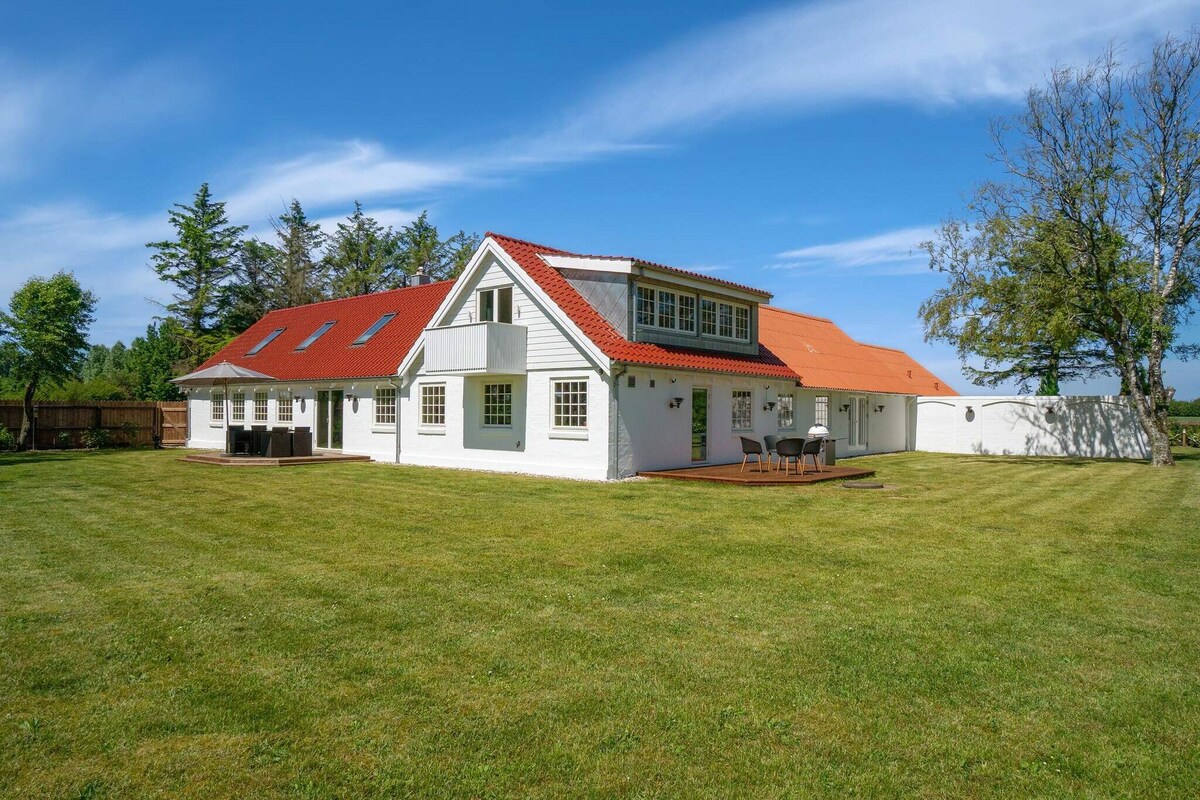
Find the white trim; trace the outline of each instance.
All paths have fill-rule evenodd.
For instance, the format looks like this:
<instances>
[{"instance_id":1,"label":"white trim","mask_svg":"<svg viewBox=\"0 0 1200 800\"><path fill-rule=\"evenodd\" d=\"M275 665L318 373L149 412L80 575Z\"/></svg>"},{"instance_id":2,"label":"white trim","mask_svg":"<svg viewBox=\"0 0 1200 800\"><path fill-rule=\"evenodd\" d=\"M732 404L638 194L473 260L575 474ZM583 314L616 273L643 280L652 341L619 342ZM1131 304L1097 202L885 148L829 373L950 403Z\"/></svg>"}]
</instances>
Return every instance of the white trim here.
<instances>
[{"instance_id":1,"label":"white trim","mask_svg":"<svg viewBox=\"0 0 1200 800\"><path fill-rule=\"evenodd\" d=\"M631 274L633 270L634 260L622 257L588 256L553 254L539 254L540 258L547 264L556 269L574 269L588 271L621 274Z\"/></svg>"},{"instance_id":2,"label":"white trim","mask_svg":"<svg viewBox=\"0 0 1200 800\"><path fill-rule=\"evenodd\" d=\"M589 430L592 417L590 375L569 375L551 375L548 380L548 406L549 438L574 439L586 439ZM587 423L583 426L568 427L555 425L556 414L555 407L555 384L568 382L583 383L586 400L584 412Z\"/></svg>"}]
</instances>

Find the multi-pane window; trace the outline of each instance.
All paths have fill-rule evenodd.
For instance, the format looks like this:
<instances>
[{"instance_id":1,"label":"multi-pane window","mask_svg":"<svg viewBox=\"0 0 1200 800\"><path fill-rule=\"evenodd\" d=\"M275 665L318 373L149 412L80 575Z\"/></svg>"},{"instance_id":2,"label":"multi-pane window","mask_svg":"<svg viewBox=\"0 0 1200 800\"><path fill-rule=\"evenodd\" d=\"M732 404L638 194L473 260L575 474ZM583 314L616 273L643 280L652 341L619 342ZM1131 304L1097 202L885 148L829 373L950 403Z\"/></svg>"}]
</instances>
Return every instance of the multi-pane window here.
<instances>
[{"instance_id":1,"label":"multi-pane window","mask_svg":"<svg viewBox=\"0 0 1200 800\"><path fill-rule=\"evenodd\" d=\"M732 430L750 430L752 426L752 391L735 389L732 393Z\"/></svg>"},{"instance_id":2,"label":"multi-pane window","mask_svg":"<svg viewBox=\"0 0 1200 800\"><path fill-rule=\"evenodd\" d=\"M231 393L231 421L236 422L245 422L245 393L241 391Z\"/></svg>"},{"instance_id":3,"label":"multi-pane window","mask_svg":"<svg viewBox=\"0 0 1200 800\"><path fill-rule=\"evenodd\" d=\"M484 384L483 409L483 426L512 426L512 384L508 383Z\"/></svg>"},{"instance_id":4,"label":"multi-pane window","mask_svg":"<svg viewBox=\"0 0 1200 800\"><path fill-rule=\"evenodd\" d=\"M446 424L445 418L446 404L446 387L443 383L433 385L422 385L420 397L420 424L424 426L442 426Z\"/></svg>"},{"instance_id":5,"label":"multi-pane window","mask_svg":"<svg viewBox=\"0 0 1200 800\"><path fill-rule=\"evenodd\" d=\"M696 309L696 300L695 296L689 295L679 295L678 300L678 311L677 326L679 330L690 333L694 333L696 329L696 321L695 317Z\"/></svg>"},{"instance_id":6,"label":"multi-pane window","mask_svg":"<svg viewBox=\"0 0 1200 800\"><path fill-rule=\"evenodd\" d=\"M581 429L587 427L588 383L587 380L555 380L553 384L553 410L554 428L572 428Z\"/></svg>"},{"instance_id":7,"label":"multi-pane window","mask_svg":"<svg viewBox=\"0 0 1200 800\"><path fill-rule=\"evenodd\" d=\"M778 425L779 429L791 429L795 427L794 404L794 394L780 394L777 399Z\"/></svg>"},{"instance_id":8,"label":"multi-pane window","mask_svg":"<svg viewBox=\"0 0 1200 800\"><path fill-rule=\"evenodd\" d=\"M477 308L479 316L479 321L492 321L506 323L512 323L513 290L511 286L480 290L477 296Z\"/></svg>"},{"instance_id":9,"label":"multi-pane window","mask_svg":"<svg viewBox=\"0 0 1200 800\"><path fill-rule=\"evenodd\" d=\"M214 422L219 422L224 420L225 415L224 411L225 405L225 393L222 391L212 391L210 401L210 419Z\"/></svg>"},{"instance_id":10,"label":"multi-pane window","mask_svg":"<svg viewBox=\"0 0 1200 800\"><path fill-rule=\"evenodd\" d=\"M396 425L397 396L395 387L388 387L376 387L374 393L374 421L376 425Z\"/></svg>"},{"instance_id":11,"label":"multi-pane window","mask_svg":"<svg viewBox=\"0 0 1200 800\"><path fill-rule=\"evenodd\" d=\"M264 423L268 422L268 395L266 391L255 391L253 398L253 420L257 423Z\"/></svg>"},{"instance_id":12,"label":"multi-pane window","mask_svg":"<svg viewBox=\"0 0 1200 800\"><path fill-rule=\"evenodd\" d=\"M289 423L293 421L293 398L291 390L281 390L277 396L277 412L276 416L278 422L287 422Z\"/></svg>"},{"instance_id":13,"label":"multi-pane window","mask_svg":"<svg viewBox=\"0 0 1200 800\"><path fill-rule=\"evenodd\" d=\"M749 340L749 319L750 315L748 307L739 306L734 307L734 337L743 341Z\"/></svg>"},{"instance_id":14,"label":"multi-pane window","mask_svg":"<svg viewBox=\"0 0 1200 800\"><path fill-rule=\"evenodd\" d=\"M733 338L733 306L725 303L719 303L719 316L718 335L722 337L729 338Z\"/></svg>"},{"instance_id":15,"label":"multi-pane window","mask_svg":"<svg viewBox=\"0 0 1200 800\"><path fill-rule=\"evenodd\" d=\"M829 396L817 396L815 399L815 424L828 427L829 421Z\"/></svg>"},{"instance_id":16,"label":"multi-pane window","mask_svg":"<svg viewBox=\"0 0 1200 800\"><path fill-rule=\"evenodd\" d=\"M636 286L636 321L638 325L653 326L655 323L656 314L655 303L655 289L640 286Z\"/></svg>"},{"instance_id":17,"label":"multi-pane window","mask_svg":"<svg viewBox=\"0 0 1200 800\"><path fill-rule=\"evenodd\" d=\"M717 302L706 298L701 298L700 303L701 331L703 335L715 336L717 333Z\"/></svg>"},{"instance_id":18,"label":"multi-pane window","mask_svg":"<svg viewBox=\"0 0 1200 800\"><path fill-rule=\"evenodd\" d=\"M657 326L661 328L671 329L675 328L676 314L676 295L672 292L657 290L658 306L658 313Z\"/></svg>"}]
</instances>

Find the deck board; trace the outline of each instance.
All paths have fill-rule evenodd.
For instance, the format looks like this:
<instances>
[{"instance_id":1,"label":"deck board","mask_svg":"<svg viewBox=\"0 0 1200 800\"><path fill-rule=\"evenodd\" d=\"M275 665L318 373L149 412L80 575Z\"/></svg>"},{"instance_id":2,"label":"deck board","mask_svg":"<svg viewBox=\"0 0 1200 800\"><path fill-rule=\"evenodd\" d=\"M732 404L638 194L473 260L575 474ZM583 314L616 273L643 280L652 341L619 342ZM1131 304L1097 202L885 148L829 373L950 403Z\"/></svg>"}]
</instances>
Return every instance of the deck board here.
<instances>
[{"instance_id":1,"label":"deck board","mask_svg":"<svg viewBox=\"0 0 1200 800\"><path fill-rule=\"evenodd\" d=\"M806 485L835 480L851 480L873 476L876 470L847 466L824 466L822 473L817 473L810 464L803 475L797 475L794 470L788 475L776 470L766 470L759 472L756 463L747 464L744 471L741 470L741 462L731 464L713 465L668 470L640 471L638 476L670 479L726 483L755 486Z\"/></svg>"}]
</instances>

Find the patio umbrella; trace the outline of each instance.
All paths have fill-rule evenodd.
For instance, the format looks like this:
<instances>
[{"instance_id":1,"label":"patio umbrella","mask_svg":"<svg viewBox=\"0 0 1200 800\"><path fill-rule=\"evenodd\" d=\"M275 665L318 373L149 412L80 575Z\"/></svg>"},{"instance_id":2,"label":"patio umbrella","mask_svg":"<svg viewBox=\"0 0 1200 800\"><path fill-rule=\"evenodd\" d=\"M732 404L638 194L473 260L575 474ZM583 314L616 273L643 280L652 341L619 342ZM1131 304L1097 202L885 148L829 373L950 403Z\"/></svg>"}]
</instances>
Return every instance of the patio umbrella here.
<instances>
[{"instance_id":1,"label":"patio umbrella","mask_svg":"<svg viewBox=\"0 0 1200 800\"><path fill-rule=\"evenodd\" d=\"M225 421L226 439L227 443L230 414L229 409L230 398L228 388L231 383L256 383L264 381L275 381L274 377L224 361L216 365L171 379L171 382L179 386L211 386L222 385L224 389L225 414L223 414Z\"/></svg>"}]
</instances>

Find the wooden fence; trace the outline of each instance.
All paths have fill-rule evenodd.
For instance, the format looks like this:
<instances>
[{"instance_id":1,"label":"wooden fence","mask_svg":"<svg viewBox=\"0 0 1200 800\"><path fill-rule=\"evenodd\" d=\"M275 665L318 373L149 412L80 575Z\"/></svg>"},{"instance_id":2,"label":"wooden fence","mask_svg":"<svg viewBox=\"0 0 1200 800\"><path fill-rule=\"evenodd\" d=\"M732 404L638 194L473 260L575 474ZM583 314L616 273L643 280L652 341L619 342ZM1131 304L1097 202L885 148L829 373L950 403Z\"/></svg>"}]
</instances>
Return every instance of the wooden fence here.
<instances>
[{"instance_id":1,"label":"wooden fence","mask_svg":"<svg viewBox=\"0 0 1200 800\"><path fill-rule=\"evenodd\" d=\"M121 446L146 446L154 444L157 439L167 446L184 444L187 436L187 402L117 401L35 401L34 446L39 449L83 446L88 431L103 431L109 444ZM0 400L0 424L15 435L19 433L22 417L22 402L18 400Z\"/></svg>"}]
</instances>

